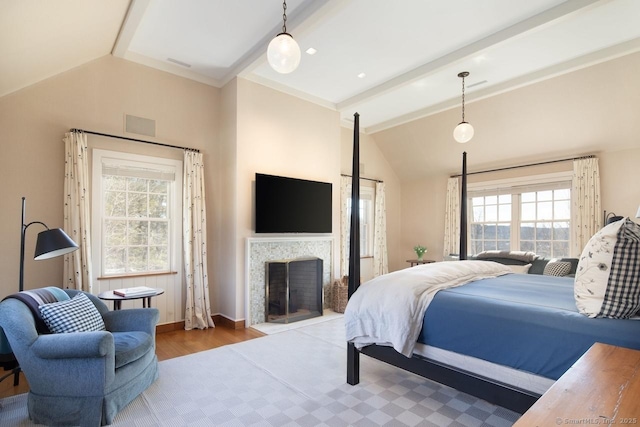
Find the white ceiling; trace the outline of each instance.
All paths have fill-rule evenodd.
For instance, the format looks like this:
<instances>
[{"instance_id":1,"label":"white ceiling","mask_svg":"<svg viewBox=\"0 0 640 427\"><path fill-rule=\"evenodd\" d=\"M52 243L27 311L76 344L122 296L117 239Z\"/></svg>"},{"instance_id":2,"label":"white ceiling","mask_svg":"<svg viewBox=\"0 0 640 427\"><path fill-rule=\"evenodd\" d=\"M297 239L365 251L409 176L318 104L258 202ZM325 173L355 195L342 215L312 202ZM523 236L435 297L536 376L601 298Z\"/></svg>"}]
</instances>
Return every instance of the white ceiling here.
<instances>
[{"instance_id":1,"label":"white ceiling","mask_svg":"<svg viewBox=\"0 0 640 427\"><path fill-rule=\"evenodd\" d=\"M287 30L297 40L303 52L300 68L284 76L273 71L266 62L266 45L282 28L282 4L280 0L0 0L0 96L110 53L111 54L221 88L237 75L338 110L346 126L359 111L361 128L372 133L460 104L461 81L456 74L467 69L471 74L466 80L468 97L477 99L640 50L640 0L288 0L287 5ZM303 53L312 46L318 52L313 56Z\"/></svg>"}]
</instances>

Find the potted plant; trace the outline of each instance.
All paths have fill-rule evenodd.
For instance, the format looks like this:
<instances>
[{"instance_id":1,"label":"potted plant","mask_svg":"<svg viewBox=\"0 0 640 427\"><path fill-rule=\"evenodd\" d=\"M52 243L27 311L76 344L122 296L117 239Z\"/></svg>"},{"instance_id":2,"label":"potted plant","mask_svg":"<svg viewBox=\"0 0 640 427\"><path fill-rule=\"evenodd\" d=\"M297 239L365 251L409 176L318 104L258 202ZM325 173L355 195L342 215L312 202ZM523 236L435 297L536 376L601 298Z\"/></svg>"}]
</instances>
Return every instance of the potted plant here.
<instances>
[{"instance_id":1,"label":"potted plant","mask_svg":"<svg viewBox=\"0 0 640 427\"><path fill-rule=\"evenodd\" d=\"M427 252L427 247L420 245L418 245L414 247L414 250L417 256L417 260L420 261L424 260L423 259L423 255Z\"/></svg>"}]
</instances>

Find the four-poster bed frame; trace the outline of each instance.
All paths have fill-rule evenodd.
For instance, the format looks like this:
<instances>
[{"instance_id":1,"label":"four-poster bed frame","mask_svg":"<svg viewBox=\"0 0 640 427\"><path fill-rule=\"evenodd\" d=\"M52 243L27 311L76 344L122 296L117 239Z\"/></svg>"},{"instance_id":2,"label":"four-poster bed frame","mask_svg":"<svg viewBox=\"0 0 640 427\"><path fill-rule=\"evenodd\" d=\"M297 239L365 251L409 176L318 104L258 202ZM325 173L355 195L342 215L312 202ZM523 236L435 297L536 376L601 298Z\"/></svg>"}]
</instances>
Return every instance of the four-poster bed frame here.
<instances>
[{"instance_id":1,"label":"four-poster bed frame","mask_svg":"<svg viewBox=\"0 0 640 427\"><path fill-rule=\"evenodd\" d=\"M541 395L515 387L471 372L420 356L407 357L397 352L391 347L374 345L370 345L358 350L353 343L347 342L347 382L351 385L359 384L359 357L361 353L445 385L514 411L524 413ZM358 210L352 208L350 220L350 242L348 292L349 299L359 286L360 270L360 228ZM466 194L467 188L466 151L463 155L461 180L460 245L460 260L466 260L467 235ZM359 113L354 113L354 122L351 206L359 206Z\"/></svg>"}]
</instances>

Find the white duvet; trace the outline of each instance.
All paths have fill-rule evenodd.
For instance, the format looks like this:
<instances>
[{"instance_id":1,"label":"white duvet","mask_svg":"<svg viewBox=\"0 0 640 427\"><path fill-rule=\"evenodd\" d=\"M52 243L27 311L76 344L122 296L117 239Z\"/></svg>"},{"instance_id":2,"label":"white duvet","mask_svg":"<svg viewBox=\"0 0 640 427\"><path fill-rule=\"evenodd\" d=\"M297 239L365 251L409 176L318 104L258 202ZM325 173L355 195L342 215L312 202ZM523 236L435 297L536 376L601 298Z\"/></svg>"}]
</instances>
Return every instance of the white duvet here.
<instances>
[{"instance_id":1,"label":"white duvet","mask_svg":"<svg viewBox=\"0 0 640 427\"><path fill-rule=\"evenodd\" d=\"M472 281L500 276L512 272L508 266L489 261L449 261L426 264L408 268L377 277L361 285L349 300L344 315L347 341L352 342L359 348L372 344L391 346L397 351L410 358L421 330L425 312L437 291L463 285Z\"/></svg>"}]
</instances>

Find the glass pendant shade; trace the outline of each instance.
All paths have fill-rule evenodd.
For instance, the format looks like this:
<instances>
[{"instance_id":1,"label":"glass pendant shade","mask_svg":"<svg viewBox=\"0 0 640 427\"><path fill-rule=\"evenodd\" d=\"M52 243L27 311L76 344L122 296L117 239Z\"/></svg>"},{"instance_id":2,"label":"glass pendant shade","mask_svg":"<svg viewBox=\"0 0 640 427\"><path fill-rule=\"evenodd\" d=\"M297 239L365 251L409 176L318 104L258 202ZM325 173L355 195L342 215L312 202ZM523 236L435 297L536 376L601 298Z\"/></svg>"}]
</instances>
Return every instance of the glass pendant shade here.
<instances>
[{"instance_id":1,"label":"glass pendant shade","mask_svg":"<svg viewBox=\"0 0 640 427\"><path fill-rule=\"evenodd\" d=\"M465 143L471 140L474 134L474 130L473 126L469 123L463 121L456 126L453 133L454 138L457 142L461 143Z\"/></svg>"},{"instance_id":2,"label":"glass pendant shade","mask_svg":"<svg viewBox=\"0 0 640 427\"><path fill-rule=\"evenodd\" d=\"M269 63L274 70L283 74L287 74L295 70L299 65L301 57L301 52L299 46L290 34L286 33L280 33L268 44L267 57Z\"/></svg>"}]
</instances>

